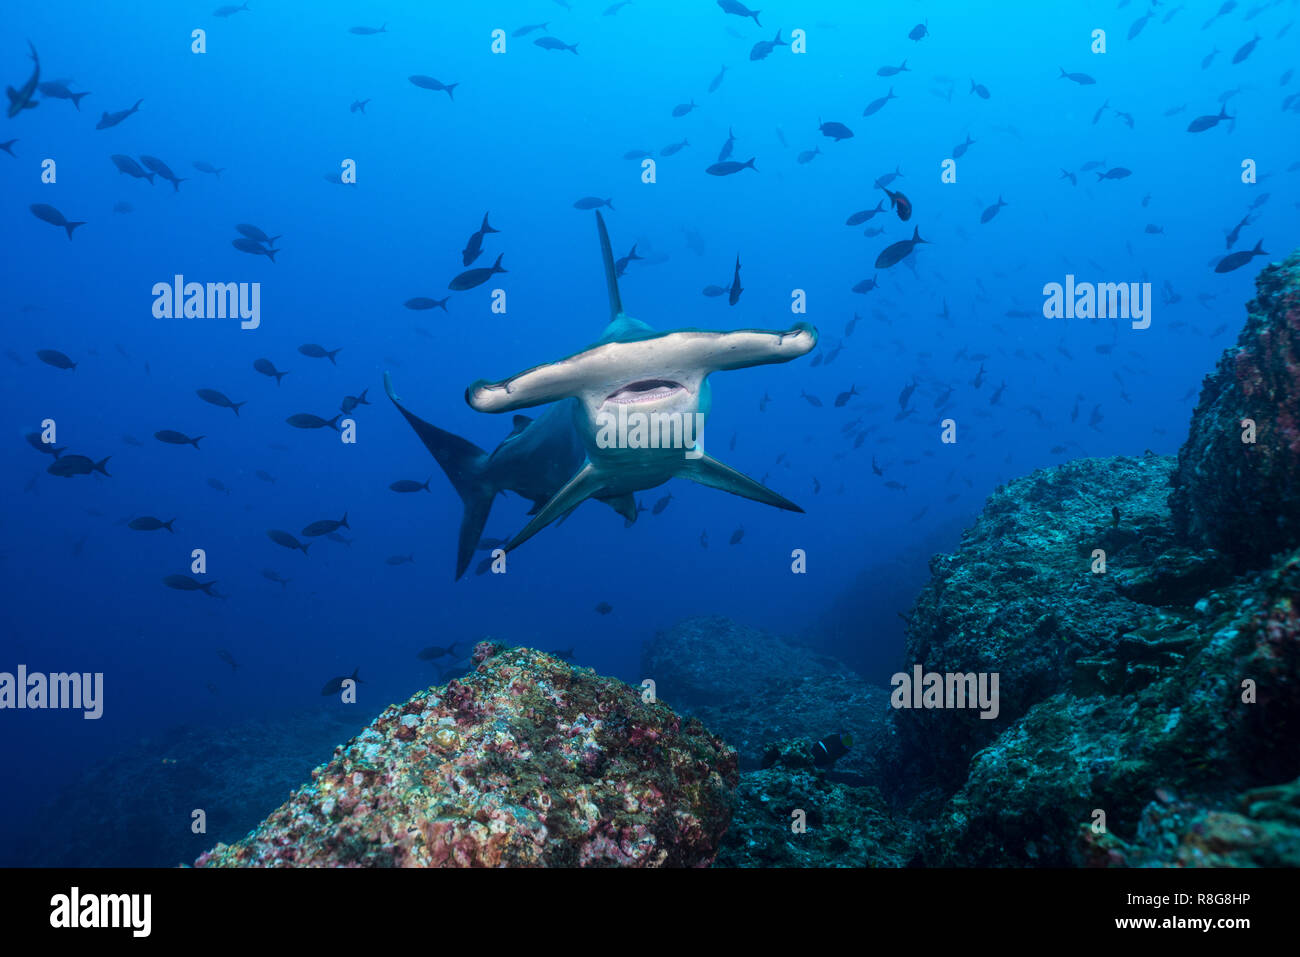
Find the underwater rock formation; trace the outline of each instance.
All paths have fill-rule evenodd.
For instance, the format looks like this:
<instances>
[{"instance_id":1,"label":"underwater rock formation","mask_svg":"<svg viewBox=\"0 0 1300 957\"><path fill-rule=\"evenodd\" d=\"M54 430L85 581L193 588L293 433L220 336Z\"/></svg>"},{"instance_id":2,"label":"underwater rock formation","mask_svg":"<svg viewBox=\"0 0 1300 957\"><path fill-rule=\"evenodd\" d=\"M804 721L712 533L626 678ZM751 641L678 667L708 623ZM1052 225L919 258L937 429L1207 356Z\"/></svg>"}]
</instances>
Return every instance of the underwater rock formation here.
<instances>
[{"instance_id":1,"label":"underwater rock formation","mask_svg":"<svg viewBox=\"0 0 1300 957\"><path fill-rule=\"evenodd\" d=\"M731 814L737 778L735 752L693 719L679 717L663 703L645 703L639 690L534 650L483 642L474 651L475 672L441 687L420 692L403 704L391 706L346 745L250 835L232 845L220 844L197 860L196 866L697 866L712 862Z\"/></svg>"},{"instance_id":2,"label":"underwater rock formation","mask_svg":"<svg viewBox=\"0 0 1300 957\"><path fill-rule=\"evenodd\" d=\"M715 616L687 619L662 632L642 649L642 675L655 680L657 695L678 710L695 717L738 750L741 770L760 769L769 741L797 738L817 739L831 733L851 733L855 746L836 764L838 769L877 781L892 762L887 755L893 744L888 691L869 683L836 660L796 642Z\"/></svg>"},{"instance_id":3,"label":"underwater rock formation","mask_svg":"<svg viewBox=\"0 0 1300 957\"><path fill-rule=\"evenodd\" d=\"M816 770L809 740L797 739L769 746L762 770L742 773L735 814L714 867L903 867L912 853L915 826L904 816L891 810L876 787L846 785L835 773Z\"/></svg>"},{"instance_id":4,"label":"underwater rock formation","mask_svg":"<svg viewBox=\"0 0 1300 957\"><path fill-rule=\"evenodd\" d=\"M1192 544L1219 549L1240 568L1260 568L1273 555L1300 540L1300 252L1296 252L1279 265L1266 267L1256 278L1257 296L1247 305L1248 318L1235 346L1224 352L1214 373L1205 379L1187 439L1179 454L1171 502L1176 528ZM1245 422L1253 423L1253 437Z\"/></svg>"}]
</instances>

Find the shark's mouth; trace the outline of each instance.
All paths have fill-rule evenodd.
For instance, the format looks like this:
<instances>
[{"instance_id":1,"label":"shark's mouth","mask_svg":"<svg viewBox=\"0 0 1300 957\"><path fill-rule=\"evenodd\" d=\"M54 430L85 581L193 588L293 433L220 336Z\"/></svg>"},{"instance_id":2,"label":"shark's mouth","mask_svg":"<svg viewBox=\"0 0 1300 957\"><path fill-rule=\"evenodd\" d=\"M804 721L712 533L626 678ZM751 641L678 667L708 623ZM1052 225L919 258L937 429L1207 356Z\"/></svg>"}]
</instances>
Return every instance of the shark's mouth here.
<instances>
[{"instance_id":1,"label":"shark's mouth","mask_svg":"<svg viewBox=\"0 0 1300 957\"><path fill-rule=\"evenodd\" d=\"M655 402L680 392L686 392L685 387L678 382L662 379L648 379L633 382L623 386L618 390L606 397L605 402L619 404L635 404Z\"/></svg>"}]
</instances>

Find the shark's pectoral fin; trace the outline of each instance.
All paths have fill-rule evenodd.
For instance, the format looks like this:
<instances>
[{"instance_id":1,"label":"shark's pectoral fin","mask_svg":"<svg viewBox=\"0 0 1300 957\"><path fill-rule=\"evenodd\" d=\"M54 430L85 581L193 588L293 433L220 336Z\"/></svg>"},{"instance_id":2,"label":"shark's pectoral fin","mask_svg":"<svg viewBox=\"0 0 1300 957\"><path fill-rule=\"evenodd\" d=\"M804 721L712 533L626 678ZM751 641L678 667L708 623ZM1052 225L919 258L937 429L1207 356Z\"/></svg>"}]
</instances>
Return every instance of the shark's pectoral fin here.
<instances>
[{"instance_id":1,"label":"shark's pectoral fin","mask_svg":"<svg viewBox=\"0 0 1300 957\"><path fill-rule=\"evenodd\" d=\"M587 463L579 472L562 487L530 521L506 546L507 552L515 549L544 528L574 509L585 500L598 494L604 488L604 479L591 463Z\"/></svg>"},{"instance_id":2,"label":"shark's pectoral fin","mask_svg":"<svg viewBox=\"0 0 1300 957\"><path fill-rule=\"evenodd\" d=\"M802 508L753 479L707 455L697 459L687 459L676 476L684 478L743 497L790 511L803 512Z\"/></svg>"}]
</instances>

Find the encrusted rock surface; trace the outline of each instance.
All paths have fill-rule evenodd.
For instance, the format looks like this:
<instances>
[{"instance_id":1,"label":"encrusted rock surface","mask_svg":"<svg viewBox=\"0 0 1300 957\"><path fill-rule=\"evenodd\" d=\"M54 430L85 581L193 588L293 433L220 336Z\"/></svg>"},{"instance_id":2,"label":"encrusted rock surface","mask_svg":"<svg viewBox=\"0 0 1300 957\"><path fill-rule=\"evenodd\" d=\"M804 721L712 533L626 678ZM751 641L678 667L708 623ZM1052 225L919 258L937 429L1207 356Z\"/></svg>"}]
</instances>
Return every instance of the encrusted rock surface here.
<instances>
[{"instance_id":1,"label":"encrusted rock surface","mask_svg":"<svg viewBox=\"0 0 1300 957\"><path fill-rule=\"evenodd\" d=\"M197 866L695 866L711 864L730 818L737 779L735 752L693 719L681 718L662 703L645 703L639 690L533 650L482 642L475 650L476 671L441 688L432 688L388 709L312 774L312 779L243 840L216 848L198 858Z\"/></svg>"},{"instance_id":2,"label":"encrusted rock surface","mask_svg":"<svg viewBox=\"0 0 1300 957\"><path fill-rule=\"evenodd\" d=\"M1205 379L1186 442L1180 451L1171 502L1176 528L1191 544L1219 549L1242 568L1260 567L1276 552L1294 545L1300 537L1300 251L1278 265L1266 267L1256 278L1257 296L1247 306L1248 318L1235 346L1225 351L1214 373ZM1243 422L1247 418L1255 423L1255 442L1243 442Z\"/></svg>"}]
</instances>

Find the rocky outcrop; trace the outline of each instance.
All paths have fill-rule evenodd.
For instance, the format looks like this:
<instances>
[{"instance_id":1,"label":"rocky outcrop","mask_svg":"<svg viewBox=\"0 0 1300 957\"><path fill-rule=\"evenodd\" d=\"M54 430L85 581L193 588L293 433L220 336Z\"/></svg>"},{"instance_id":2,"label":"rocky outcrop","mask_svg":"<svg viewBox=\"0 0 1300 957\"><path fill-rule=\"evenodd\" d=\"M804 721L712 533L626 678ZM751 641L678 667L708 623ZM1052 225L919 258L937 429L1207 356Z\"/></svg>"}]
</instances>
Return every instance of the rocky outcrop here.
<instances>
[{"instance_id":1,"label":"rocky outcrop","mask_svg":"<svg viewBox=\"0 0 1300 957\"><path fill-rule=\"evenodd\" d=\"M1194 546L1213 548L1228 556L1238 568L1259 568L1277 552L1294 546L1300 538L1300 254L1295 252L1281 264L1265 268L1257 277L1257 296L1247 305L1248 318L1235 346L1224 352L1214 373L1205 379L1186 442L1180 450L1171 503L1175 524L1181 535Z\"/></svg>"},{"instance_id":2,"label":"rocky outcrop","mask_svg":"<svg viewBox=\"0 0 1300 957\"><path fill-rule=\"evenodd\" d=\"M475 650L475 672L388 708L325 765L249 836L231 845L221 844L198 859L197 866L695 866L711 864L730 818L737 779L735 752L693 719L680 717L662 703L643 700L642 691L534 650L482 643Z\"/></svg>"}]
</instances>

